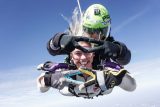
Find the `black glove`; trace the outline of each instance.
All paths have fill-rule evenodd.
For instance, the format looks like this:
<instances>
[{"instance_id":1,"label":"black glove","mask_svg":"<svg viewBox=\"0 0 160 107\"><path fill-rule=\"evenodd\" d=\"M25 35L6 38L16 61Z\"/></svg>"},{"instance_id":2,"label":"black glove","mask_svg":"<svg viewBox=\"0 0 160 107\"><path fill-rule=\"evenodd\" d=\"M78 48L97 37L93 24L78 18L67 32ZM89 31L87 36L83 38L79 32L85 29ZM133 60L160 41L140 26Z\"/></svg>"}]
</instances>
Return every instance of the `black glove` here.
<instances>
[{"instance_id":1,"label":"black glove","mask_svg":"<svg viewBox=\"0 0 160 107\"><path fill-rule=\"evenodd\" d=\"M119 86L117 85L121 84L123 78L127 72L127 70L122 69L119 71L114 71L110 70L105 72L105 83L107 88L110 89L108 88L113 88L115 86Z\"/></svg>"},{"instance_id":2,"label":"black glove","mask_svg":"<svg viewBox=\"0 0 160 107\"><path fill-rule=\"evenodd\" d=\"M85 52L89 51L88 50L82 47L77 43L80 41L87 41L85 42L89 41L89 38L80 36L74 36L68 35L64 35L61 37L60 44L61 49L62 48L68 53L72 52L75 48L79 49Z\"/></svg>"},{"instance_id":3,"label":"black glove","mask_svg":"<svg viewBox=\"0 0 160 107\"><path fill-rule=\"evenodd\" d=\"M117 58L120 52L120 46L118 46L118 44L113 43L109 41L98 41L92 40L94 41L90 41L97 44L100 45L90 49L88 49L88 52L98 52L100 56L104 59L108 57L109 58Z\"/></svg>"},{"instance_id":4,"label":"black glove","mask_svg":"<svg viewBox=\"0 0 160 107\"><path fill-rule=\"evenodd\" d=\"M101 56L105 58L107 57L116 58L118 55L120 51L120 47L118 45L108 41L104 41L104 44L101 46L103 47L101 51L99 52L103 55Z\"/></svg>"}]
</instances>

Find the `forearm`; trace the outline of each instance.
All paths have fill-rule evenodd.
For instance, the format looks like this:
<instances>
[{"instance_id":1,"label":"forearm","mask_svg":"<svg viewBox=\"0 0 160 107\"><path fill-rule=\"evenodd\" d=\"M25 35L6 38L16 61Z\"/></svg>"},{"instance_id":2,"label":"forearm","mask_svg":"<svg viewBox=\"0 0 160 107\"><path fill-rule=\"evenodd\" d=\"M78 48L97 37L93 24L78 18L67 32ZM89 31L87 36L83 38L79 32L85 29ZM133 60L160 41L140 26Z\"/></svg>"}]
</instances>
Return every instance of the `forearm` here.
<instances>
[{"instance_id":1,"label":"forearm","mask_svg":"<svg viewBox=\"0 0 160 107\"><path fill-rule=\"evenodd\" d=\"M63 33L58 33L54 35L54 37L49 40L47 44L47 49L50 54L54 56L56 55L67 54L67 53L62 47L61 49L60 42L60 41L63 35L67 35Z\"/></svg>"}]
</instances>

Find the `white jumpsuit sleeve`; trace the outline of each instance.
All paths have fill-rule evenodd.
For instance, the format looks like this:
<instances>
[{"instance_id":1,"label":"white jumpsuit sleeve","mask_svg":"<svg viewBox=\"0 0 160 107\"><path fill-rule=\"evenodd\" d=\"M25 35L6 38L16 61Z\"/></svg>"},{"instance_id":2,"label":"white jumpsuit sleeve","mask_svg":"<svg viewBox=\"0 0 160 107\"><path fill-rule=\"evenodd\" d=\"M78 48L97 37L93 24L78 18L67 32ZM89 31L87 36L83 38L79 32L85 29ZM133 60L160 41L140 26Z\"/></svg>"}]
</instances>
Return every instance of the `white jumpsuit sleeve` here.
<instances>
[{"instance_id":1,"label":"white jumpsuit sleeve","mask_svg":"<svg viewBox=\"0 0 160 107\"><path fill-rule=\"evenodd\" d=\"M134 78L130 75L128 74L130 73L126 73L122 80L121 84L118 86L127 91L134 91L136 88L136 82Z\"/></svg>"}]
</instances>

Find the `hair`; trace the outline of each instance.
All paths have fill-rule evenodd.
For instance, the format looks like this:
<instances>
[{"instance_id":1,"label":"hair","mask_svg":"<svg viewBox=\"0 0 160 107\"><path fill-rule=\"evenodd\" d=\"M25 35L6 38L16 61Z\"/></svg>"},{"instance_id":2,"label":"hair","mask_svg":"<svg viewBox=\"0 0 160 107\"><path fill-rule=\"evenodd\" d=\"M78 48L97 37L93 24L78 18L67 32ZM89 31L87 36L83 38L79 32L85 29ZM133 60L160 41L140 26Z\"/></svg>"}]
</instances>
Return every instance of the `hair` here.
<instances>
[{"instance_id":1,"label":"hair","mask_svg":"<svg viewBox=\"0 0 160 107\"><path fill-rule=\"evenodd\" d=\"M82 29L82 16L79 10L78 11L78 7L75 7L74 11L73 9L72 17L69 19L66 17L62 15L61 16L68 22L69 26L70 27L66 30L64 31L70 34L68 35L81 36L82 36L83 32L82 34L83 30Z\"/></svg>"},{"instance_id":2,"label":"hair","mask_svg":"<svg viewBox=\"0 0 160 107\"><path fill-rule=\"evenodd\" d=\"M63 18L68 22L69 26L69 27L66 31L68 34L69 32L69 35L79 36L83 36L90 37L90 35L83 31L82 22L82 16L78 8L79 7L75 7L74 12L73 10L72 16L70 20L69 21L67 17L66 19L66 17L62 15ZM69 59L71 59L69 54L67 58L66 56L65 62L69 64L71 64L71 66L74 65L72 61ZM83 11L82 14L84 13ZM92 48L92 43L91 46Z\"/></svg>"},{"instance_id":3,"label":"hair","mask_svg":"<svg viewBox=\"0 0 160 107\"><path fill-rule=\"evenodd\" d=\"M69 28L65 31L68 33L70 34L68 35L80 36L91 37L91 35L83 29L83 16L84 12L82 12L82 15L80 12L78 8L79 7L75 7L74 12L73 10L72 16L70 20L62 15L64 19L68 22L69 26Z\"/></svg>"}]
</instances>

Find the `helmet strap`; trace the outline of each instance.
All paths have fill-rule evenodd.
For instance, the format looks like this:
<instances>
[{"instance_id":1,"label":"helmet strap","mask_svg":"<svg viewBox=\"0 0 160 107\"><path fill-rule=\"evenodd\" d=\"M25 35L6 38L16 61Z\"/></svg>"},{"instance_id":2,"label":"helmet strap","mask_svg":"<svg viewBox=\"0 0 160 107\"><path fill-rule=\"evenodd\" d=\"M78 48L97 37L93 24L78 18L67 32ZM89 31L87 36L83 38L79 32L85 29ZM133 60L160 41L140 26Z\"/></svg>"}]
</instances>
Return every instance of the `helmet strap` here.
<instances>
[{"instance_id":1,"label":"helmet strap","mask_svg":"<svg viewBox=\"0 0 160 107\"><path fill-rule=\"evenodd\" d=\"M109 36L111 28L111 24L108 25L108 30L106 36L107 38Z\"/></svg>"},{"instance_id":2,"label":"helmet strap","mask_svg":"<svg viewBox=\"0 0 160 107\"><path fill-rule=\"evenodd\" d=\"M101 36L102 32L101 32L97 35L99 36L98 39L99 40L101 40Z\"/></svg>"}]
</instances>

